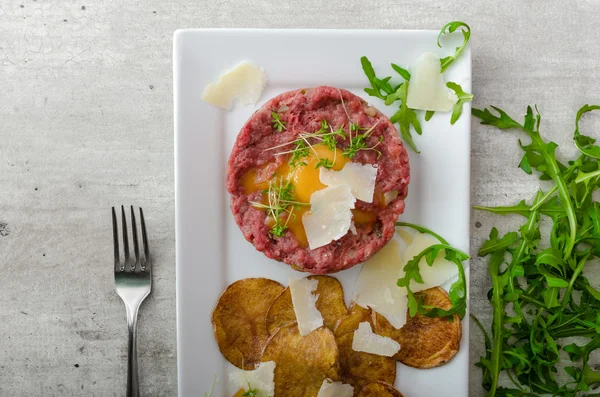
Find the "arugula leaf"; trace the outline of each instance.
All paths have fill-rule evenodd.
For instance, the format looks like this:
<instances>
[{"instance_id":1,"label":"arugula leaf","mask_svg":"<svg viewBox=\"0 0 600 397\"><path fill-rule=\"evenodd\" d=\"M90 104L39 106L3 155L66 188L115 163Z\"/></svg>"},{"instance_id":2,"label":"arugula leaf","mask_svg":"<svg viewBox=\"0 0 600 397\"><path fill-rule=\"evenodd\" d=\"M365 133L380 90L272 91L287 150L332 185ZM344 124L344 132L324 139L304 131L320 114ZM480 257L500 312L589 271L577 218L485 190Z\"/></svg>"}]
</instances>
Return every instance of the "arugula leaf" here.
<instances>
[{"instance_id":1,"label":"arugula leaf","mask_svg":"<svg viewBox=\"0 0 600 397\"><path fill-rule=\"evenodd\" d=\"M516 128L523 128L523 126L508 116L505 112L498 108L494 106L489 106L498 112L499 116L494 115L486 108L482 110L476 108L472 108L472 115L480 119L482 125L492 125L496 127L501 129Z\"/></svg>"},{"instance_id":2,"label":"arugula leaf","mask_svg":"<svg viewBox=\"0 0 600 397\"><path fill-rule=\"evenodd\" d=\"M414 143L410 130L411 125L420 136L422 132L421 126L416 113L413 109L408 108L407 103L406 105L409 82L407 80L398 90L399 99L402 102L399 110L389 119L393 123L399 123L401 136L416 153L420 153Z\"/></svg>"},{"instance_id":3,"label":"arugula leaf","mask_svg":"<svg viewBox=\"0 0 600 397\"><path fill-rule=\"evenodd\" d=\"M391 67L399 74L400 74L403 79L407 81L411 79L411 75L409 71L393 63L392 62Z\"/></svg>"},{"instance_id":4,"label":"arugula leaf","mask_svg":"<svg viewBox=\"0 0 600 397\"><path fill-rule=\"evenodd\" d=\"M516 232L512 232L505 234L502 238L498 239L498 230L494 227L490 232L489 239L483 244L478 253L479 256L485 256L500 250L504 250L513 244L517 241L518 236Z\"/></svg>"},{"instance_id":5,"label":"arugula leaf","mask_svg":"<svg viewBox=\"0 0 600 397\"><path fill-rule=\"evenodd\" d=\"M455 52L452 56L448 56L441 59L441 71L444 72L459 56L466 46L470 38L470 27L466 23L459 21L453 21L446 24L441 30L438 36L437 44L441 48L442 46L440 42L443 35L453 33L460 28L463 35L463 42L460 46L456 48Z\"/></svg>"},{"instance_id":6,"label":"arugula leaf","mask_svg":"<svg viewBox=\"0 0 600 397\"><path fill-rule=\"evenodd\" d=\"M387 96L391 94L395 91L389 82L391 77L386 78L382 79L377 78L373 67L367 56L361 57L361 62L362 68L369 81L371 85L370 90L369 88L365 89L365 92L370 95L385 100ZM385 92L382 95L381 91Z\"/></svg>"},{"instance_id":7,"label":"arugula leaf","mask_svg":"<svg viewBox=\"0 0 600 397\"><path fill-rule=\"evenodd\" d=\"M576 128L574 134L574 142L577 148L585 155L596 159L600 159L600 147L594 144L596 141L596 139L580 134L579 127L579 122L583 114L596 110L600 110L600 105L589 105L585 104L577 113L575 122Z\"/></svg>"},{"instance_id":8,"label":"arugula leaf","mask_svg":"<svg viewBox=\"0 0 600 397\"><path fill-rule=\"evenodd\" d=\"M569 223L569 236L566 243L567 248L564 253L565 258L569 256L575 244L576 232L576 219L574 206L571 202L568 188L563 175L564 165L562 169L555 156L555 152L557 145L553 142L546 143L542 139L539 133L540 117L538 112L534 118L532 108L528 107L524 125L522 126L511 118L504 112L498 108L491 106L497 111L500 116L495 116L487 109L482 110L474 109L473 115L481 119L481 124L491 124L501 129L512 128L520 128L528 134L531 139L531 144L524 149L540 155L543 159L544 164L540 164L537 168L544 166L543 171L546 174L553 180L557 187L558 193Z\"/></svg>"},{"instance_id":9,"label":"arugula leaf","mask_svg":"<svg viewBox=\"0 0 600 397\"><path fill-rule=\"evenodd\" d=\"M490 372L491 384L490 386L492 390L498 387L499 374L503 367L502 355L504 320L505 315L504 304L502 299L505 283L501 277L500 271L500 267L504 260L504 251L500 250L493 253L488 266L488 270L493 283L492 293L492 297L490 302L494 309L494 316L492 324L493 330L493 349L489 352L488 367Z\"/></svg>"},{"instance_id":10,"label":"arugula leaf","mask_svg":"<svg viewBox=\"0 0 600 397\"><path fill-rule=\"evenodd\" d=\"M421 125L414 110L409 108L406 103L407 99L410 73L406 70L392 63L392 67L405 81L394 88L389 82L392 77L387 77L383 79L378 78L371 63L367 57L363 56L361 59L362 68L371 85L371 88L365 88L365 92L371 96L377 97L383 100L388 106L397 101L401 101L400 108L389 120L393 123L399 123L401 138L418 154L419 152L412 138L411 125L420 136L422 133Z\"/></svg>"},{"instance_id":11,"label":"arugula leaf","mask_svg":"<svg viewBox=\"0 0 600 397\"><path fill-rule=\"evenodd\" d=\"M458 120L462 113L463 104L469 102L473 100L474 96L473 94L469 94L464 91L461 86L453 82L449 82L445 85L453 91L454 91L458 98L458 100L454 106L452 112L450 124L452 125Z\"/></svg>"},{"instance_id":12,"label":"arugula leaf","mask_svg":"<svg viewBox=\"0 0 600 397\"><path fill-rule=\"evenodd\" d=\"M392 77L378 78L372 64L364 55L361 59L361 67L371 85L363 90L369 95L383 100L387 107L400 100L400 109L389 119L394 123L398 123L402 139L418 154L419 152L412 138L411 127L421 136L422 132L420 121L415 110L407 107L407 100L408 90L411 74L408 70L393 63L391 67L404 81L396 86L389 82ZM442 73L460 56L469 41L470 35L470 27L463 22L454 21L445 25L439 33L437 43L441 48L441 39L444 35L453 33L459 30L463 35L464 41L456 50L453 55L445 57L440 60L440 69ZM472 100L474 95L464 92L458 84L451 82L446 85L456 93L458 100L453 109L451 117L451 124L455 123L461 115L463 104ZM429 121L433 115L434 111L426 111L425 116L425 121Z\"/></svg>"},{"instance_id":13,"label":"arugula leaf","mask_svg":"<svg viewBox=\"0 0 600 397\"><path fill-rule=\"evenodd\" d=\"M430 317L439 317L452 319L454 315L459 315L461 319L465 316L466 308L467 288L466 277L462 263L470 258L467 254L449 245L448 242L436 233L425 227L405 222L396 222L396 226L410 227L422 233L429 234L438 240L440 243L428 247L410 260L403 269L405 273L403 277L398 280L397 285L406 288L408 295L408 301L409 315L413 316L418 313ZM410 281L413 280L418 283L424 283L419 271L419 264L422 258L425 258L428 265L432 266L435 259L441 250L445 250L445 259L456 264L458 271L458 280L451 287L449 291L449 297L453 305L450 309L446 310L435 307L424 307L421 301L417 300L414 294L410 288Z\"/></svg>"},{"instance_id":14,"label":"arugula leaf","mask_svg":"<svg viewBox=\"0 0 600 397\"><path fill-rule=\"evenodd\" d=\"M600 107L584 105L576 118L575 144L582 154L565 165L556 159L556 143L543 140L540 134L541 118L537 110L529 106L522 125L499 109L474 110L473 114L486 124L502 129L516 128L526 133L531 140L529 143L518 142L524 153L520 166L527 174L540 173L540 179L552 181L553 185L546 193L539 191L530 205L523 200L512 206L475 208L499 214L515 214L526 216L527 220L520 228L517 236L511 231L501 238L493 228L488 239L481 248L481 253L492 254L488 266L493 285L489 295L493 310L492 333L485 355L476 365L483 370L483 385L488 391L488 396L536 396L540 394L567 397L577 397L600 384L600 373L593 371L589 364L590 354L600 348L600 291L592 287L582 274L590 258L600 258L600 202L594 201L594 194L600 187L600 159L595 157L594 140L579 133L579 121L582 114ZM561 351L567 352L573 363L564 367L564 372L574 380L561 384L559 360ZM540 231L540 215L547 216L553 224L542 249L542 235ZM576 337L589 339L586 345L564 345L563 338ZM500 373L505 373L518 389L500 387Z\"/></svg>"}]
</instances>

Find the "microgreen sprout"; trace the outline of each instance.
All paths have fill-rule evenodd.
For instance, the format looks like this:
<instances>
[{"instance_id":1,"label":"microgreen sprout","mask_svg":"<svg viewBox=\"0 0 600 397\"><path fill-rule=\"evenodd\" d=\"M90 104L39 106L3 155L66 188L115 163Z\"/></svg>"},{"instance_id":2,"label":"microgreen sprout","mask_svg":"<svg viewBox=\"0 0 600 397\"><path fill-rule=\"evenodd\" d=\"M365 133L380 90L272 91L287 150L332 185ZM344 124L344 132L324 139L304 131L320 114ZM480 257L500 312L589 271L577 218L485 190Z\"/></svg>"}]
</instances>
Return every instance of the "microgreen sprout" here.
<instances>
[{"instance_id":1,"label":"microgreen sprout","mask_svg":"<svg viewBox=\"0 0 600 397\"><path fill-rule=\"evenodd\" d=\"M271 112L272 120L272 124L273 128L277 130L277 132L282 132L285 128L286 130L286 122L285 122L281 120L281 116L277 113L273 111Z\"/></svg>"},{"instance_id":2,"label":"microgreen sprout","mask_svg":"<svg viewBox=\"0 0 600 397\"><path fill-rule=\"evenodd\" d=\"M311 204L295 201L294 192L294 187L291 182L293 175L289 175L285 180L282 176L274 177L269 183L269 188L262 192L267 198L267 203L251 201L250 204L256 208L264 209L268 212L274 223L271 229L271 234L275 237L283 237L288 226L289 220L295 218L294 210L300 206L308 206Z\"/></svg>"}]
</instances>

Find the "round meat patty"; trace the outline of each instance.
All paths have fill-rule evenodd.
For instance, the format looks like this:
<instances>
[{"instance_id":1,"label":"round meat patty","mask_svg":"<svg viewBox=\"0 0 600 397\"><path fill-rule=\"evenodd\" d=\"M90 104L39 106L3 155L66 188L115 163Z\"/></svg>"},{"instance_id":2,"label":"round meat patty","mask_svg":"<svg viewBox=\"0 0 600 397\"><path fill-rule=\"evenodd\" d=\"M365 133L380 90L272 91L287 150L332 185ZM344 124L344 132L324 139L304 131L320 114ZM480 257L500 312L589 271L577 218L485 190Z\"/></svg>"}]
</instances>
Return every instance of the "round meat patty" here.
<instances>
[{"instance_id":1,"label":"round meat patty","mask_svg":"<svg viewBox=\"0 0 600 397\"><path fill-rule=\"evenodd\" d=\"M410 178L409 158L396 129L387 117L357 96L345 90L327 86L321 86L311 89L299 89L278 95L253 114L240 131L229 159L226 186L231 196L231 211L245 238L268 257L287 263L295 269L316 274L334 273L365 261L385 245L392 237L395 231L395 223L404 210L404 203ZM350 137L365 131L371 131L365 138L365 148L375 147L376 150L359 150L353 157L343 160L374 165L377 169L374 200L370 203L357 200L353 211L357 232L351 231L338 240L312 250L288 228L280 238L272 233L267 211L252 204L264 199L262 190L249 190L242 181L246 174L258 170L271 170L266 179L272 178L278 167L287 166L290 154L281 153L295 148L292 143L302 133L313 133L322 127L324 119L332 131L343 127L347 138L337 137L337 147L341 152L347 149L350 143ZM359 131L350 131L350 125L361 127Z\"/></svg>"}]
</instances>

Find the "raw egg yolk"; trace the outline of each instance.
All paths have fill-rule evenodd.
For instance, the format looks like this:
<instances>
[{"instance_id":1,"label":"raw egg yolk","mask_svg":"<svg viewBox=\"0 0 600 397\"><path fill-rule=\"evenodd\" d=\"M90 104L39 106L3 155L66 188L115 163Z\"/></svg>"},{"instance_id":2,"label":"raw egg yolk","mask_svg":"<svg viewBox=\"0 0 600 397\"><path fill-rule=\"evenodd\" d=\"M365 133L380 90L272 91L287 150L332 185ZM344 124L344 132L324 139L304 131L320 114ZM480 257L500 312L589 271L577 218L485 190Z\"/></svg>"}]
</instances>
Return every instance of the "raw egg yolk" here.
<instances>
[{"instance_id":1,"label":"raw egg yolk","mask_svg":"<svg viewBox=\"0 0 600 397\"><path fill-rule=\"evenodd\" d=\"M320 167L317 169L317 164L325 159L332 163L331 170L340 171L349 160L343 156L342 151L336 148L332 150L322 144L316 144L309 150L309 155L301 160L306 164L293 169L288 164L289 156L280 167L275 163L269 163L260 168L251 169L242 176L240 182L247 194L268 189L270 181L275 175L283 177L284 181L291 179L295 201L302 203L310 203L310 198L313 193L327 187L320 180ZM294 235L299 244L303 247L307 247L308 243L302 220L303 214L309 210L310 206L298 206L294 208L292 218L287 221L287 227ZM367 211L353 210L355 223L358 225L375 223L375 214ZM273 226L274 219L268 221L268 226Z\"/></svg>"}]
</instances>

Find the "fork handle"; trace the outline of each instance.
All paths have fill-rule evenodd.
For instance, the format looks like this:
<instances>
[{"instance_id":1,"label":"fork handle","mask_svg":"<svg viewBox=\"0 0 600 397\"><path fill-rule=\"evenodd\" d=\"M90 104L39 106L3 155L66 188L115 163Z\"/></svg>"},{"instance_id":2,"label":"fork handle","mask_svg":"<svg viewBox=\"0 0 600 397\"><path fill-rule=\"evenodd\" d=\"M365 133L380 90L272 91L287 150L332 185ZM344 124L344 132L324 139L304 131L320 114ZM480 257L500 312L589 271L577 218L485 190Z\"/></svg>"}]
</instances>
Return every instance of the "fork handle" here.
<instances>
[{"instance_id":1,"label":"fork handle","mask_svg":"<svg viewBox=\"0 0 600 397\"><path fill-rule=\"evenodd\" d=\"M137 324L138 312L140 305L138 304L133 306L127 305L126 304L128 329L128 360L127 383L127 390L126 397L139 397L139 381L138 372L137 349Z\"/></svg>"}]
</instances>

